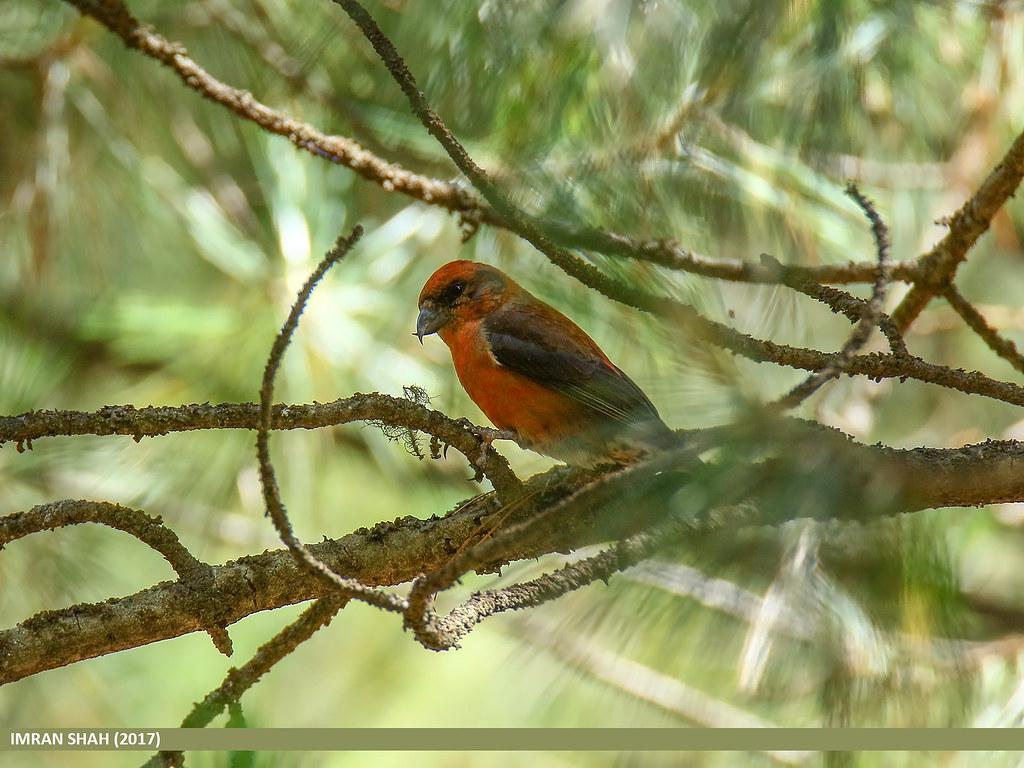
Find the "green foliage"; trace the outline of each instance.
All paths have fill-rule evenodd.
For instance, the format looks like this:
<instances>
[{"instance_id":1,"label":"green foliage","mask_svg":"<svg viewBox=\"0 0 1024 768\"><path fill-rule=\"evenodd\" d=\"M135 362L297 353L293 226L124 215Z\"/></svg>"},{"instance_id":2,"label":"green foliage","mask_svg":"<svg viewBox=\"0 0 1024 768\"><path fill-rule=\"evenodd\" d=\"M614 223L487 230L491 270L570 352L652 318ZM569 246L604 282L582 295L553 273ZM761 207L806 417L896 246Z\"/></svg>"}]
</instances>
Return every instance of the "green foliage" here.
<instances>
[{"instance_id":1,"label":"green foliage","mask_svg":"<svg viewBox=\"0 0 1024 768\"><path fill-rule=\"evenodd\" d=\"M418 287L439 264L458 257L496 262L579 321L650 394L672 426L699 427L728 421L747 400L781 394L798 374L734 359L584 290L507 232L484 228L463 246L457 221L443 211L392 194L233 117L186 88L170 73L61 4L4 0L0 16L0 411L254 400L268 347L300 284L340 231L361 222L368 235L316 292L280 373L278 399L292 403L421 386L437 409L483 422L456 382L445 348L432 339L422 349L412 336ZM752 258L765 251L790 264L840 263L873 257L868 226L841 190L851 176L876 200L894 235L894 258L913 258L942 233L932 220L953 211L996 161L1024 120L1024 13L986 3L849 1L441 2L388 2L370 7L449 126L522 207L568 222L675 240L713 257ZM625 579L590 588L536 613L691 685L780 724L815 725L843 715L860 725L1020 724L1021 713L1003 706L1018 683L1016 661L993 658L982 668L936 671L929 687L901 676L879 635L985 637L992 627L963 605L973 595L1019 611L1019 514L1007 510L928 512L882 525L827 528L819 541L828 580L809 591L832 635L855 634L867 668L859 678L835 673L836 646L782 638L771 652L760 689L737 691L737 666L750 626L656 587ZM249 726L675 725L679 721L631 694L603 687L577 663L538 653L514 619L489 621L455 654L427 655L387 617L354 605L245 697ZM330 1L207 0L177 3L137 0L131 11L189 51L212 74L325 131L352 136L390 160L445 179L456 175L361 37ZM161 515L198 557L214 563L276 545L261 507L251 434L209 431L132 442L127 438L46 439L25 454L0 449L0 513L63 497L105 498ZM13 725L170 725L285 621L280 615L254 615L231 630L237 654L229 663L201 634L99 659L10 685L0 697L0 721ZM405 513L427 517L476 492L464 462L419 460L372 428L349 427L272 437L284 497L301 538L311 541ZM31 537L6 548L0 562L5 627L40 610L129 593L171 576L159 557L118 533L84 528ZM811 401L805 411L871 443L948 445L1020 432L1020 414L1010 407L914 384L842 380ZM679 296L713 318L779 341L837 349L849 326L786 290L722 284L645 265L588 255L612 274ZM800 539L796 526L777 531L716 535L671 557L763 595ZM1019 203L1003 213L964 269L963 291L981 303L1020 304L1022 215ZM1009 369L938 307L925 316L910 345L928 359L1009 376ZM811 509L870 502L828 476L790 469L776 488L780 502L800 497ZM319 759L239 754L230 765L325 765ZM510 449L517 470L528 475L551 462ZM533 757L528 764L593 764L590 757ZM1005 333L1024 342L1019 311ZM201 755L195 765L227 765L226 756ZM88 765L135 764L104 755ZM750 459L743 445L725 463ZM464 764L438 755L432 765Z\"/></svg>"}]
</instances>

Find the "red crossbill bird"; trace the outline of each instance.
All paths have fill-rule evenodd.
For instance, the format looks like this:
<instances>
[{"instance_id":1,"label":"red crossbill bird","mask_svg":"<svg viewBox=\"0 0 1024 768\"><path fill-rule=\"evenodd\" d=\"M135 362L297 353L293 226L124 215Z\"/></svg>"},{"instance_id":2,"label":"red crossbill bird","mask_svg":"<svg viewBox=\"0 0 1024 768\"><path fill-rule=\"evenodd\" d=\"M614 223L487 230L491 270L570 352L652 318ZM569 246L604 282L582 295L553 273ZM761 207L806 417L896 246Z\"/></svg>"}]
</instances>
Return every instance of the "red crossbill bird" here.
<instances>
[{"instance_id":1,"label":"red crossbill bird","mask_svg":"<svg viewBox=\"0 0 1024 768\"><path fill-rule=\"evenodd\" d=\"M500 270L488 265L459 259L442 266L426 282L420 294L416 334L422 343L424 335L437 333L449 348L456 372L466 392L498 429L512 434L521 446L581 467L609 461L627 462L670 442L674 437L645 393L605 355L597 343L564 314L535 297Z\"/></svg>"}]
</instances>

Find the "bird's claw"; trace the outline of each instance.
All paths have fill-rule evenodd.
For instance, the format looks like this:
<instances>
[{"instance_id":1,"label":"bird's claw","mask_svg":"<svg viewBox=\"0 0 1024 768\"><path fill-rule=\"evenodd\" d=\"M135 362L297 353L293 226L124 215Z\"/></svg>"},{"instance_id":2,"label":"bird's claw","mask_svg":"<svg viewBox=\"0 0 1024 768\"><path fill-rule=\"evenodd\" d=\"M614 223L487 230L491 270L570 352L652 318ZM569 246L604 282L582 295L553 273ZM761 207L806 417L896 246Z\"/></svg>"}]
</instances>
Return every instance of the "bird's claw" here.
<instances>
[{"instance_id":1,"label":"bird's claw","mask_svg":"<svg viewBox=\"0 0 1024 768\"><path fill-rule=\"evenodd\" d=\"M493 441L500 439L514 441L518 446L520 443L518 434L513 431L482 427L475 427L473 431L480 441L480 452L477 461L478 466L482 466L487 456L488 449L491 448Z\"/></svg>"},{"instance_id":2,"label":"bird's claw","mask_svg":"<svg viewBox=\"0 0 1024 768\"><path fill-rule=\"evenodd\" d=\"M472 433L480 442L480 451L476 459L471 461L476 468L483 465L486 459L488 450L495 440L510 440L519 444L519 435L511 430L503 430L487 427L478 426L465 417L461 417L455 421Z\"/></svg>"},{"instance_id":3,"label":"bird's claw","mask_svg":"<svg viewBox=\"0 0 1024 768\"><path fill-rule=\"evenodd\" d=\"M518 443L520 438L516 432L509 430L503 430L487 427L483 427L475 424L466 417L461 417L455 420L455 422L466 429L473 434L483 443L488 447L494 440L510 440Z\"/></svg>"},{"instance_id":4,"label":"bird's claw","mask_svg":"<svg viewBox=\"0 0 1024 768\"><path fill-rule=\"evenodd\" d=\"M510 440L518 443L518 436L515 432L508 430L502 430L484 427L474 427L472 431L484 443L489 446L493 441L501 439L506 440Z\"/></svg>"}]
</instances>

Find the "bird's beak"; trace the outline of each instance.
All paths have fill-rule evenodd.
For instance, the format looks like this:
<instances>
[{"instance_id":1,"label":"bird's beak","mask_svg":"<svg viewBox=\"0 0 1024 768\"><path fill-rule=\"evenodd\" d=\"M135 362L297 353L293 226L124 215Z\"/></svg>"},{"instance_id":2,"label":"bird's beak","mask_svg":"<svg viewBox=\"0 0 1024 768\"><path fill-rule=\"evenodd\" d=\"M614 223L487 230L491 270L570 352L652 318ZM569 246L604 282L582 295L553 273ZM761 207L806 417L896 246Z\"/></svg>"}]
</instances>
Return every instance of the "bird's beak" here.
<instances>
[{"instance_id":1,"label":"bird's beak","mask_svg":"<svg viewBox=\"0 0 1024 768\"><path fill-rule=\"evenodd\" d=\"M450 318L449 313L444 309L437 307L432 304L424 304L420 309L417 320L415 336L416 335L422 344L423 336L432 334L439 330Z\"/></svg>"}]
</instances>

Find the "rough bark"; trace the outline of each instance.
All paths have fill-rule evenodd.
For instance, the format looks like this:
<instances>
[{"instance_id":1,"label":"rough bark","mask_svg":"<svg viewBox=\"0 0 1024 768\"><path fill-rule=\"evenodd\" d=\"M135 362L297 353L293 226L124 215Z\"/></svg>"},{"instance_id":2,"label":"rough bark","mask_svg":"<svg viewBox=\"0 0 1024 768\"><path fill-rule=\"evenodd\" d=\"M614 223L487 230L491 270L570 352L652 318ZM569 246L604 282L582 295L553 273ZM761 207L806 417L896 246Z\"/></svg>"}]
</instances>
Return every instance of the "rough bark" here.
<instances>
[{"instance_id":1,"label":"rough bark","mask_svg":"<svg viewBox=\"0 0 1024 768\"><path fill-rule=\"evenodd\" d=\"M212 579L199 587L180 581L164 582L129 596L40 614L0 634L0 684L48 669L205 629L200 616L226 627L250 614L325 596L330 590L324 583L301 570L286 550L275 550L214 566ZM931 508L1024 501L1024 445L1014 441L990 441L961 448L897 450L859 444L830 431L806 425L798 429L830 463L842 463L892 493L887 512L910 512ZM405 517L310 546L314 554L339 572L370 585L395 585L441 567L466 543L475 539L501 504L493 494L480 496L445 517L423 520ZM531 535L500 553L501 560L511 561L568 551L602 540L602 529L590 513L541 520ZM525 484L532 503L517 505L505 525L523 521L579 486L580 473L558 468ZM849 517L868 518L879 511L853 505L842 513Z\"/></svg>"}]
</instances>

